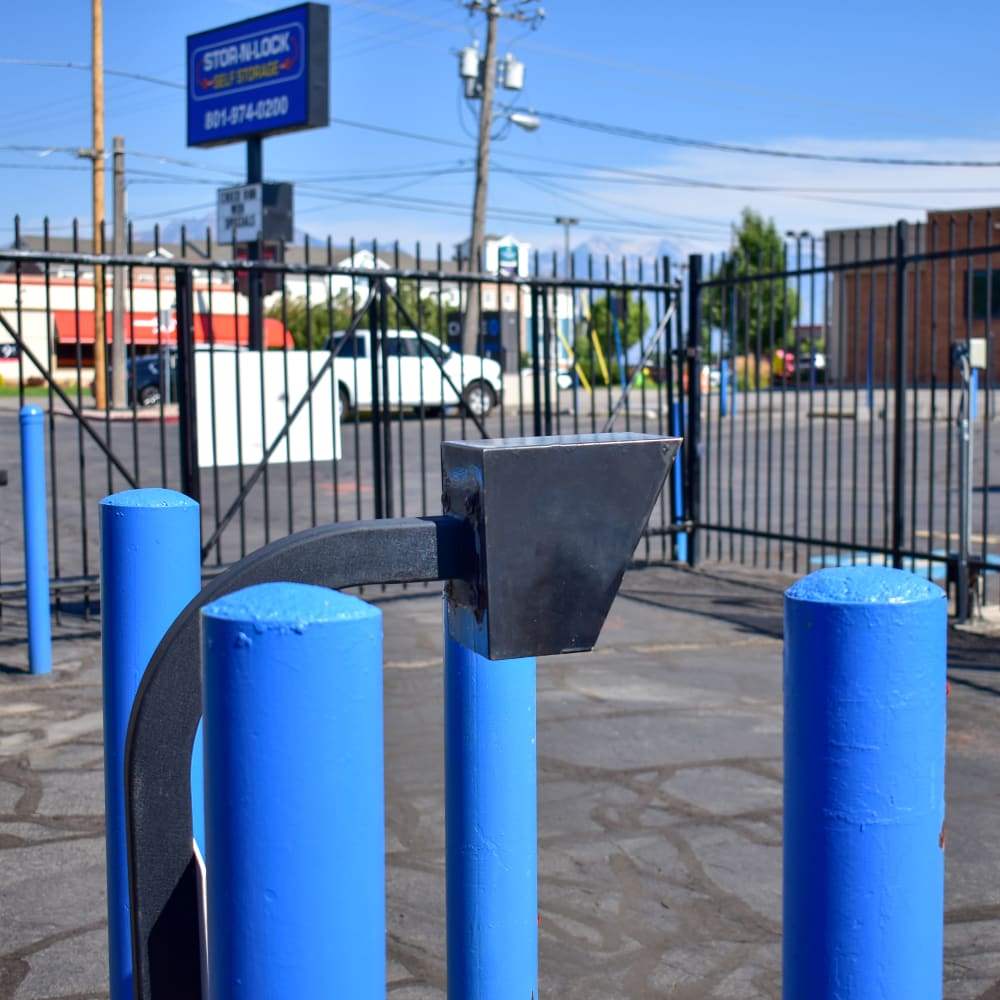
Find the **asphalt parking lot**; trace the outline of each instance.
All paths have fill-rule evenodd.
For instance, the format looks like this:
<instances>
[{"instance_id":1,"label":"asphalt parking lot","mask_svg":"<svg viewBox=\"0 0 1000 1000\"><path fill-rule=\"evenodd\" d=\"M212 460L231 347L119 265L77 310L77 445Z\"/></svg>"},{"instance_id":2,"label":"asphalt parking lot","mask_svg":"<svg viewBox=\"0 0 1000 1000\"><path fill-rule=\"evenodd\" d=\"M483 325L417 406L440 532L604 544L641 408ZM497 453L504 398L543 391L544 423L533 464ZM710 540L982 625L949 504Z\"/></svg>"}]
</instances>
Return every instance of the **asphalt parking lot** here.
<instances>
[{"instance_id":1,"label":"asphalt parking lot","mask_svg":"<svg viewBox=\"0 0 1000 1000\"><path fill-rule=\"evenodd\" d=\"M629 571L595 652L538 661L540 987L542 996L582 998L739 998L780 996L782 777L782 594L790 579L709 565L701 569L657 568ZM53 674L42 679L27 676L25 646L3 636L20 635L17 606L7 604L0 627L0 997L12 1000L94 1000L108 996L104 863L99 621L65 620L55 629ZM384 607L389 994L394 1000L445 997L444 860L440 595L430 587L396 594L366 594ZM944 996L955 1000L1000 997L1000 746L996 709L1000 686L1000 642L987 627L950 633Z\"/></svg>"}]
</instances>

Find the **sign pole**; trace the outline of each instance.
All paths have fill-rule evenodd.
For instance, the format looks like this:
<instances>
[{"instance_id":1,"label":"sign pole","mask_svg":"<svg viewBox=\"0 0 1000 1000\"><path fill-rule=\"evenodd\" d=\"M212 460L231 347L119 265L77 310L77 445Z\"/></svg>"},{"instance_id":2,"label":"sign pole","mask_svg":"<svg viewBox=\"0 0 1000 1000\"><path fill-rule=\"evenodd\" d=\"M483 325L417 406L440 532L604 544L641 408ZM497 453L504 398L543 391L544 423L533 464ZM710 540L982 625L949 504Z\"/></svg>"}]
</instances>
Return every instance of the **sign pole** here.
<instances>
[{"instance_id":1,"label":"sign pole","mask_svg":"<svg viewBox=\"0 0 1000 1000\"><path fill-rule=\"evenodd\" d=\"M262 277L259 271L251 268L248 273L249 318L248 346L250 350L263 351L263 300ZM247 138L247 185L263 183L262 150L262 136L257 135ZM255 261L262 258L262 235L259 227L257 234L248 242L248 260Z\"/></svg>"}]
</instances>

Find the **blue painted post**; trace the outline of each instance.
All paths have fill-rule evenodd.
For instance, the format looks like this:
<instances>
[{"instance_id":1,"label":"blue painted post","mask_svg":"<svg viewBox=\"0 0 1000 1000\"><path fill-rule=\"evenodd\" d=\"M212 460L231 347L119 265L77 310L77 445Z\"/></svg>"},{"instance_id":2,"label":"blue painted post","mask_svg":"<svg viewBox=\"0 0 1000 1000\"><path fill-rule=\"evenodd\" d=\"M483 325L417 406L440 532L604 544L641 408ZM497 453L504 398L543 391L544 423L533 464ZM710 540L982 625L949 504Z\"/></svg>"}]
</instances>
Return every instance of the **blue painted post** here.
<instances>
[{"instance_id":1,"label":"blue painted post","mask_svg":"<svg viewBox=\"0 0 1000 1000\"><path fill-rule=\"evenodd\" d=\"M385 909L381 611L360 599L323 588L300 584L276 583L254 586L220 599L202 610L209 1000L273 1000L277 997L341 997L364 1000L385 997Z\"/></svg>"},{"instance_id":2,"label":"blue painted post","mask_svg":"<svg viewBox=\"0 0 1000 1000\"><path fill-rule=\"evenodd\" d=\"M678 451L678 457L672 468L671 481L673 493L674 517L676 523L682 523L684 519L684 482L683 477L684 463ZM683 404L679 402L674 402L671 407L671 435L677 437L684 437L684 427ZM687 562L687 556L688 536L686 532L676 534L676 559L680 562Z\"/></svg>"},{"instance_id":3,"label":"blue painted post","mask_svg":"<svg viewBox=\"0 0 1000 1000\"><path fill-rule=\"evenodd\" d=\"M44 433L42 410L36 406L26 405L20 411L23 520L26 574L29 670L34 676L51 672L52 659L49 584L48 542Z\"/></svg>"},{"instance_id":4,"label":"blue painted post","mask_svg":"<svg viewBox=\"0 0 1000 1000\"><path fill-rule=\"evenodd\" d=\"M785 594L783 1000L866 1000L885 997L938 1000L942 997L943 951L944 802L947 599L943 589L923 578L884 566L825 568L794 584Z\"/></svg>"},{"instance_id":5,"label":"blue painted post","mask_svg":"<svg viewBox=\"0 0 1000 1000\"><path fill-rule=\"evenodd\" d=\"M720 362L720 416L723 417L727 416L729 411L729 369L728 360L723 358Z\"/></svg>"},{"instance_id":6,"label":"blue painted post","mask_svg":"<svg viewBox=\"0 0 1000 1000\"><path fill-rule=\"evenodd\" d=\"M100 503L103 693L110 986L112 1000L130 1000L134 996L124 812L124 761L127 727L136 692L154 649L179 612L200 589L200 519L198 503L179 493L163 489L139 489L108 496Z\"/></svg>"},{"instance_id":7,"label":"blue painted post","mask_svg":"<svg viewBox=\"0 0 1000 1000\"><path fill-rule=\"evenodd\" d=\"M969 387L969 418L971 422L977 420L978 410L979 380L979 373L978 369L971 369Z\"/></svg>"},{"instance_id":8,"label":"blue painted post","mask_svg":"<svg viewBox=\"0 0 1000 1000\"><path fill-rule=\"evenodd\" d=\"M448 614L472 617L469 611L446 612L445 665L446 890L447 900L447 990L450 1000L505 1000L538 997L537 826L535 714L536 698L535 657L490 662L448 635Z\"/></svg>"}]
</instances>

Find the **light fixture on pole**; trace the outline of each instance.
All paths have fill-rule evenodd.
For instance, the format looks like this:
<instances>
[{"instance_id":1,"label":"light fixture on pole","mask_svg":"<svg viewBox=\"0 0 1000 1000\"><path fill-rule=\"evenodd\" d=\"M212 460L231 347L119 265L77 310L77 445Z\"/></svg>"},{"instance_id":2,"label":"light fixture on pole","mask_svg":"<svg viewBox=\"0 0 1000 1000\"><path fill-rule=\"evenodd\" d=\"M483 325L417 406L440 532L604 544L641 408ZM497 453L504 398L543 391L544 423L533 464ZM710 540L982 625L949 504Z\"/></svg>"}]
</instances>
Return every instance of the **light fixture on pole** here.
<instances>
[{"instance_id":1,"label":"light fixture on pole","mask_svg":"<svg viewBox=\"0 0 1000 1000\"><path fill-rule=\"evenodd\" d=\"M519 111L512 111L503 116L510 122L525 131L530 132L536 131L540 126L540 119L529 112Z\"/></svg>"}]
</instances>

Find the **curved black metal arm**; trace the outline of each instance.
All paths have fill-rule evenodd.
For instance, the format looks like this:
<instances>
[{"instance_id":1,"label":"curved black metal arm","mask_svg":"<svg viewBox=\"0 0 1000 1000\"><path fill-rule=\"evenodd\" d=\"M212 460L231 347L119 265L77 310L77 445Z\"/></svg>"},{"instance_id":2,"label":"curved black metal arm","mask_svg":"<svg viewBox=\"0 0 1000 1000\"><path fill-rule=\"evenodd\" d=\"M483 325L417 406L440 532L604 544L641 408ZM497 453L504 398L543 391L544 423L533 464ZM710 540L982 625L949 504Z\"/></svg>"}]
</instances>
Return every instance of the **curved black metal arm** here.
<instances>
[{"instance_id":1,"label":"curved black metal arm","mask_svg":"<svg viewBox=\"0 0 1000 1000\"><path fill-rule=\"evenodd\" d=\"M153 654L136 697L128 729L125 760L125 796L135 997L139 1000L198 1000L202 997L197 869L193 852L190 789L191 751L202 709L199 609L215 599L254 584L277 581L309 583L337 588L380 582L408 582L474 578L476 560L472 528L460 518L446 516L342 523L315 528L287 537L253 553L207 584L179 615Z\"/></svg>"}]
</instances>

